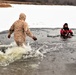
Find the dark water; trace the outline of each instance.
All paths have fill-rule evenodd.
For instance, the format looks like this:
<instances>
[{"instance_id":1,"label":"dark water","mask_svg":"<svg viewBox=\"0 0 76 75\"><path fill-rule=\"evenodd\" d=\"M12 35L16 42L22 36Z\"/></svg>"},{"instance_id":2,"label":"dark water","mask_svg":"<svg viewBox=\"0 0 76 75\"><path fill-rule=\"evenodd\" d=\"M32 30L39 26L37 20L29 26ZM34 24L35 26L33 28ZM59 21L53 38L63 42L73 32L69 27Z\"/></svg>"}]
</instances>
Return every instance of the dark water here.
<instances>
[{"instance_id":1,"label":"dark water","mask_svg":"<svg viewBox=\"0 0 76 75\"><path fill-rule=\"evenodd\" d=\"M40 52L45 56L43 58L39 57L35 58L36 57L31 57L27 59L22 59L22 58L13 62L6 66L0 66L0 75L76 75L76 30L74 29L72 29L74 33L74 36L71 38L65 39L61 39L59 35L59 30L61 29L52 29L44 28L46 29L39 28L41 29L31 29L31 30L34 34L35 35L37 36L38 40L36 41L34 41L28 37L27 36L27 41L25 42L29 42L33 50L34 49L36 50L40 48ZM7 33L3 34L1 34L0 37L1 44L11 44L9 43L13 42L13 34L11 38L12 39L8 39L7 37Z\"/></svg>"}]
</instances>

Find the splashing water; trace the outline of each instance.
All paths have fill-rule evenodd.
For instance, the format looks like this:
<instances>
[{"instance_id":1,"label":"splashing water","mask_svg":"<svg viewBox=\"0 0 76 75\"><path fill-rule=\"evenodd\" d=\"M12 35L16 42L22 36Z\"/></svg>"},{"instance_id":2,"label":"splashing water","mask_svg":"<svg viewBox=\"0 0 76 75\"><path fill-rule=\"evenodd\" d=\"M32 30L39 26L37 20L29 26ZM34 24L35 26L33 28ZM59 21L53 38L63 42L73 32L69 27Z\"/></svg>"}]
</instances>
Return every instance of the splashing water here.
<instances>
[{"instance_id":1,"label":"splashing water","mask_svg":"<svg viewBox=\"0 0 76 75\"><path fill-rule=\"evenodd\" d=\"M6 66L15 61L22 58L26 59L32 57L36 57L40 56L43 57L43 54L38 50L40 49L36 50L32 50L31 45L30 47L29 43L25 46L24 44L23 47L16 47L18 46L14 43L11 43L7 49L5 51L7 52L4 53L0 51L0 66ZM3 45L4 47L6 46L4 45ZM10 48L10 46L11 46L11 47Z\"/></svg>"}]
</instances>

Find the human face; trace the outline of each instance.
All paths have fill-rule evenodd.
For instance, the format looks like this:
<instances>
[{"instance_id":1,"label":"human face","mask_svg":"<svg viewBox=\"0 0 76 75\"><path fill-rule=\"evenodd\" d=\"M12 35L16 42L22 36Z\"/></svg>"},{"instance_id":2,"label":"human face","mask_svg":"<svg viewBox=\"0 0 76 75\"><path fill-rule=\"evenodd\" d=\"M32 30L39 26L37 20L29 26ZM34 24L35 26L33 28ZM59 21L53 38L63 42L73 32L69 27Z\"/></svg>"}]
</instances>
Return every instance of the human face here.
<instances>
[{"instance_id":1,"label":"human face","mask_svg":"<svg viewBox=\"0 0 76 75\"><path fill-rule=\"evenodd\" d=\"M68 25L63 26L66 28L68 28Z\"/></svg>"}]
</instances>

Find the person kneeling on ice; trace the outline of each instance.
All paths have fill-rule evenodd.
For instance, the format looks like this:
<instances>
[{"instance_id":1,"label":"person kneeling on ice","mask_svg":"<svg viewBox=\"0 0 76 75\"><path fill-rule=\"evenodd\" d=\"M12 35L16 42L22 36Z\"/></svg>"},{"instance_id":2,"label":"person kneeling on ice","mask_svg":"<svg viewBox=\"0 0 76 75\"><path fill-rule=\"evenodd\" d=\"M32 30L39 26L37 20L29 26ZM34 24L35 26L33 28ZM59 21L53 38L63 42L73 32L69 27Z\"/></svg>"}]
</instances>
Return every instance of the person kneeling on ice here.
<instances>
[{"instance_id":1,"label":"person kneeling on ice","mask_svg":"<svg viewBox=\"0 0 76 75\"><path fill-rule=\"evenodd\" d=\"M10 28L8 34L8 38L10 38L12 33L14 32L14 39L17 45L19 46L23 46L23 45L25 42L26 35L27 35L33 39L35 42L37 39L32 33L28 27L28 24L25 22L26 16L24 13L21 13L19 16L19 20L15 21L11 27Z\"/></svg>"},{"instance_id":2,"label":"person kneeling on ice","mask_svg":"<svg viewBox=\"0 0 76 75\"><path fill-rule=\"evenodd\" d=\"M67 23L66 22L63 26L63 27L60 31L60 33L61 37L66 38L71 38L72 35L73 37L73 33L71 29L70 30Z\"/></svg>"}]
</instances>

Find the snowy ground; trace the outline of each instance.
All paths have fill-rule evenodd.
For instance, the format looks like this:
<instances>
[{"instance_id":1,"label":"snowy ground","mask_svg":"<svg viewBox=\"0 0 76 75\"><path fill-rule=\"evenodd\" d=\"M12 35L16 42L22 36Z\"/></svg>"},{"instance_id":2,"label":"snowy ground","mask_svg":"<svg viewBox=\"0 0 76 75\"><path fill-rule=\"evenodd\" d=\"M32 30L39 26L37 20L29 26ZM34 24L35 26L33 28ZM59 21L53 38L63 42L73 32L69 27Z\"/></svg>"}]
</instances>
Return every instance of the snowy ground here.
<instances>
[{"instance_id":1,"label":"snowy ground","mask_svg":"<svg viewBox=\"0 0 76 75\"><path fill-rule=\"evenodd\" d=\"M4 8L0 8L0 21L1 19L0 24L0 31L8 30L14 21L18 19L19 18L19 14L21 13L25 13L27 17L26 20L26 21L28 24L30 28L48 28L46 27L51 28L57 28L55 27L61 28L64 23L66 22L68 23L70 28L76 28L76 14L75 16L76 12L76 6L66 6L52 5L24 5L16 4L12 4L11 3L12 7Z\"/></svg>"}]
</instances>

